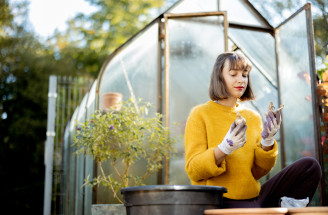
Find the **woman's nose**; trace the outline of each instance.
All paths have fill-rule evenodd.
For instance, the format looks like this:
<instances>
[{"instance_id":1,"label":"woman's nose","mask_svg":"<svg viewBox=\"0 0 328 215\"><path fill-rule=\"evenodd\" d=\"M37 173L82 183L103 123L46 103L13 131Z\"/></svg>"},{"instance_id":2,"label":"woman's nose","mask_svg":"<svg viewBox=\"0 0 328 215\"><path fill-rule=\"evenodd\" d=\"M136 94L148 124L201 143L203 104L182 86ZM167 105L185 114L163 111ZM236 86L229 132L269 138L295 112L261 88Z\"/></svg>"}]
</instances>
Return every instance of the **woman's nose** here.
<instances>
[{"instance_id":1,"label":"woman's nose","mask_svg":"<svg viewBox=\"0 0 328 215\"><path fill-rule=\"evenodd\" d=\"M238 75L238 80L237 78L238 83L243 83L245 81L243 76L242 75Z\"/></svg>"}]
</instances>

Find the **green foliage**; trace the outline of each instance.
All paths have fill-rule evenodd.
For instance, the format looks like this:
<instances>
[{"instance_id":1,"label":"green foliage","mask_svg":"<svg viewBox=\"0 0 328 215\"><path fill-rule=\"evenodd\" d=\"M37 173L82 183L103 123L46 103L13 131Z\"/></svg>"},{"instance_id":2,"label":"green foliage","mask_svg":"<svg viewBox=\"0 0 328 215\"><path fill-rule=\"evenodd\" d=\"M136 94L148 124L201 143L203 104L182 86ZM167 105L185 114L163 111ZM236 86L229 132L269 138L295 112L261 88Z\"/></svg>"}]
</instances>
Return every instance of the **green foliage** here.
<instances>
[{"instance_id":1,"label":"green foliage","mask_svg":"<svg viewBox=\"0 0 328 215\"><path fill-rule=\"evenodd\" d=\"M8 1L4 0L0 0L0 35L2 35L4 34L4 30L3 27L6 26L10 26L13 19L13 15L11 14L9 6Z\"/></svg>"},{"instance_id":2,"label":"green foliage","mask_svg":"<svg viewBox=\"0 0 328 215\"><path fill-rule=\"evenodd\" d=\"M87 0L91 5L95 6L99 9L90 15L79 14L68 22L68 30L63 33L57 32L49 41L49 43L53 43L60 54L58 55L60 59L70 59L75 66L75 70L78 71L90 74L95 78L98 74L101 66L107 57L116 49L140 30L154 18L155 13L163 4L163 0L133 0L135 1L123 0L110 1L104 0Z\"/></svg>"},{"instance_id":3,"label":"green foliage","mask_svg":"<svg viewBox=\"0 0 328 215\"><path fill-rule=\"evenodd\" d=\"M326 68L322 68L322 69L316 71L318 75L320 80L324 79L323 78L322 76L324 72L328 70L328 62L325 62Z\"/></svg>"},{"instance_id":4,"label":"green foliage","mask_svg":"<svg viewBox=\"0 0 328 215\"><path fill-rule=\"evenodd\" d=\"M47 48L37 41L33 34L27 32L23 26L14 22L14 17L24 18L24 5L20 5L21 7L10 8L8 1L0 1L0 99L0 184L6 184L2 190L0 200L3 206L2 210L4 214L8 213L15 214L25 213L36 214L42 214L42 209L44 190L44 144L46 137L48 76L50 72L54 72L52 63L53 59Z\"/></svg>"},{"instance_id":5,"label":"green foliage","mask_svg":"<svg viewBox=\"0 0 328 215\"><path fill-rule=\"evenodd\" d=\"M164 127L161 120L162 116L156 112L155 117L148 117L148 111L151 105L140 100L135 102L131 99L122 103L120 110L117 111L113 108L106 111L97 111L93 114L91 119L79 126L74 137L74 144L78 147L76 154L82 154L91 155L98 164L102 174L92 180L86 178L86 183L93 186L101 184L106 187L110 188L114 193L114 197L119 199L118 194L123 187L143 185L143 181L149 176L162 168L162 163L164 159L168 159L174 151L173 146L176 140L171 136L168 128ZM130 175L129 172L130 167L141 159L145 160L147 164L146 171L140 175ZM119 180L115 180L114 174L106 175L102 168L102 163L110 161ZM124 169L118 168L123 164Z\"/></svg>"},{"instance_id":6,"label":"green foliage","mask_svg":"<svg viewBox=\"0 0 328 215\"><path fill-rule=\"evenodd\" d=\"M148 23L152 17L151 11L162 6L164 0L137 0L133 1L125 0L110 1L102 0L87 0L93 5L98 7L100 9L88 17L81 15L75 18L76 23L92 24L90 28L81 28L81 32L88 41L88 45L92 50L111 51L118 47Z\"/></svg>"}]
</instances>

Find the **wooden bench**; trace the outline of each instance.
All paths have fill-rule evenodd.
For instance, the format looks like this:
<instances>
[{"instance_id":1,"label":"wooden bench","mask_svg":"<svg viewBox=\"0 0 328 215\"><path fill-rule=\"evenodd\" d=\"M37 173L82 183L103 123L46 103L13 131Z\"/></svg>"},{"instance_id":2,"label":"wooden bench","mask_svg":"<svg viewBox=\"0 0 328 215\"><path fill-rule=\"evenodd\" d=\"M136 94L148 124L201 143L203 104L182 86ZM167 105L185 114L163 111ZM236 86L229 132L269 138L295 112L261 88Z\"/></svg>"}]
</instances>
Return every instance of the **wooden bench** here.
<instances>
[{"instance_id":1,"label":"wooden bench","mask_svg":"<svg viewBox=\"0 0 328 215\"><path fill-rule=\"evenodd\" d=\"M204 211L204 215L243 215L247 214L264 215L270 214L275 215L324 215L328 215L328 207L306 207L302 208L288 208L290 209L284 208L245 208L223 209L212 209L206 210Z\"/></svg>"}]
</instances>

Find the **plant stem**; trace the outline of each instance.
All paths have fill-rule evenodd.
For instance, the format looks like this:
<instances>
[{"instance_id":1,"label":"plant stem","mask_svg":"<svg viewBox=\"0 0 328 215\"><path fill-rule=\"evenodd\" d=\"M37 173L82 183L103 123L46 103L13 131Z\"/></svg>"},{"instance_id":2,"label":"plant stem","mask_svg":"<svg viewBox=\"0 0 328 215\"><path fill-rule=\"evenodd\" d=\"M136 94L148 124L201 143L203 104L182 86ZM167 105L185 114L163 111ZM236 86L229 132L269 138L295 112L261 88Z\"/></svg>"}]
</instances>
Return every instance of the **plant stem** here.
<instances>
[{"instance_id":1,"label":"plant stem","mask_svg":"<svg viewBox=\"0 0 328 215\"><path fill-rule=\"evenodd\" d=\"M122 179L123 176L122 176L118 170L115 165L115 162L113 162L113 167L118 176Z\"/></svg>"},{"instance_id":2,"label":"plant stem","mask_svg":"<svg viewBox=\"0 0 328 215\"><path fill-rule=\"evenodd\" d=\"M118 196L116 192L116 191L112 185L112 183L108 180L107 180L106 176L102 167L102 164L99 160L98 162L98 166L99 166L103 176L108 183L110 184L111 190L112 190L114 194L114 198L116 198L122 205L123 203L119 197Z\"/></svg>"},{"instance_id":3,"label":"plant stem","mask_svg":"<svg viewBox=\"0 0 328 215\"><path fill-rule=\"evenodd\" d=\"M127 187L128 187L129 181L128 176L127 178L129 168L130 166L130 162L126 162L126 164L125 162L126 168L124 172L125 179L124 180L124 186Z\"/></svg>"},{"instance_id":4,"label":"plant stem","mask_svg":"<svg viewBox=\"0 0 328 215\"><path fill-rule=\"evenodd\" d=\"M150 172L150 168L148 168L146 172L142 178L142 180L144 180L149 176ZM156 151L150 163L151 164L153 164L155 159L156 159L158 152L159 151Z\"/></svg>"}]
</instances>

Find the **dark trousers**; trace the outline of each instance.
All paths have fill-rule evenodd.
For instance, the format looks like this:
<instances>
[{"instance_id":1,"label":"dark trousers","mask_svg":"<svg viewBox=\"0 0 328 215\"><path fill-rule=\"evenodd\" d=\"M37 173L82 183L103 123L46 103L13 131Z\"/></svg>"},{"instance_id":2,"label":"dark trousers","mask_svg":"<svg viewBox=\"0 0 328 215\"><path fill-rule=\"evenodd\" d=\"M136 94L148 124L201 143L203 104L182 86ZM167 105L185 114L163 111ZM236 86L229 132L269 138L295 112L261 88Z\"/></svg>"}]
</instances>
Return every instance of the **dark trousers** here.
<instances>
[{"instance_id":1,"label":"dark trousers","mask_svg":"<svg viewBox=\"0 0 328 215\"><path fill-rule=\"evenodd\" d=\"M304 199L309 197L310 202L314 194L321 178L321 169L319 163L313 158L309 157L305 157L298 160L293 163L282 170L262 185L260 193L258 197L253 199L241 200L235 200L224 198L223 201L223 208L254 208L275 207L279 207L280 198L284 196L289 197L296 199Z\"/></svg>"}]
</instances>

